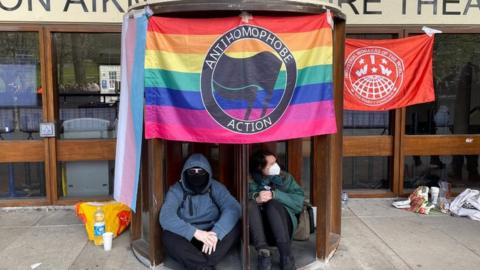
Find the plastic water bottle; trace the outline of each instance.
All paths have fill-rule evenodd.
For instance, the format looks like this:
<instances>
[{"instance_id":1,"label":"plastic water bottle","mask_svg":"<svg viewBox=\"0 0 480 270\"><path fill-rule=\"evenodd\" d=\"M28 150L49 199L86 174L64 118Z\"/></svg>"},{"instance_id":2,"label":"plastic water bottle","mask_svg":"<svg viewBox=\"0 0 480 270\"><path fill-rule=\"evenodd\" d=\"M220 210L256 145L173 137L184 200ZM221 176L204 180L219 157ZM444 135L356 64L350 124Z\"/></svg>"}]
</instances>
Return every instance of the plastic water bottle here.
<instances>
[{"instance_id":1,"label":"plastic water bottle","mask_svg":"<svg viewBox=\"0 0 480 270\"><path fill-rule=\"evenodd\" d=\"M346 209L347 207L349 196L348 198L348 193L346 192L342 192L341 197L341 199L342 209Z\"/></svg>"},{"instance_id":2,"label":"plastic water bottle","mask_svg":"<svg viewBox=\"0 0 480 270\"><path fill-rule=\"evenodd\" d=\"M103 235L105 232L105 216L104 212L101 207L97 207L97 209L94 215L94 241L95 245L102 245L103 243Z\"/></svg>"}]
</instances>

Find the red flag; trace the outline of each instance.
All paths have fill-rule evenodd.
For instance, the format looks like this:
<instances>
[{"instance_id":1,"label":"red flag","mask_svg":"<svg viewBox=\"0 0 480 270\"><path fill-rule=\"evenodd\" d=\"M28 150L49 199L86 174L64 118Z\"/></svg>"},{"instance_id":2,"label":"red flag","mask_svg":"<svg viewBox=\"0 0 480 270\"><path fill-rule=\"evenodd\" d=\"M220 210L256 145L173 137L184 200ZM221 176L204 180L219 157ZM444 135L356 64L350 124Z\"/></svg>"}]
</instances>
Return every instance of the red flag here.
<instances>
[{"instance_id":1,"label":"red flag","mask_svg":"<svg viewBox=\"0 0 480 270\"><path fill-rule=\"evenodd\" d=\"M394 109L420 103L424 103L434 101L435 97L433 84L432 67L432 52L434 38L427 35L421 35L402 39L386 40L365 40L347 39L346 44L345 74L344 79L344 108L350 110L377 111Z\"/></svg>"}]
</instances>

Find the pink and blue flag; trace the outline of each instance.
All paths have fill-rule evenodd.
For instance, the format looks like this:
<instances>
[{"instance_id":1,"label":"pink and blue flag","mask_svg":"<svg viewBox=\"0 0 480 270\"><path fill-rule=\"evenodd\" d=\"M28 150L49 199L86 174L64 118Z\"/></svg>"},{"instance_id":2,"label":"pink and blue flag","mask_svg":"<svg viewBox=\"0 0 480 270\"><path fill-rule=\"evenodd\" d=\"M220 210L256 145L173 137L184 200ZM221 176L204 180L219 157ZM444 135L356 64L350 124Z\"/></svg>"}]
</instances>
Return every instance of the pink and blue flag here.
<instances>
[{"instance_id":1,"label":"pink and blue flag","mask_svg":"<svg viewBox=\"0 0 480 270\"><path fill-rule=\"evenodd\" d=\"M146 9L138 11L125 15L122 27L121 80L121 87L116 150L114 187L114 199L127 205L135 211L140 170L141 152L143 136L144 98L144 60L146 37L146 33L148 22L148 18L152 12Z\"/></svg>"}]
</instances>

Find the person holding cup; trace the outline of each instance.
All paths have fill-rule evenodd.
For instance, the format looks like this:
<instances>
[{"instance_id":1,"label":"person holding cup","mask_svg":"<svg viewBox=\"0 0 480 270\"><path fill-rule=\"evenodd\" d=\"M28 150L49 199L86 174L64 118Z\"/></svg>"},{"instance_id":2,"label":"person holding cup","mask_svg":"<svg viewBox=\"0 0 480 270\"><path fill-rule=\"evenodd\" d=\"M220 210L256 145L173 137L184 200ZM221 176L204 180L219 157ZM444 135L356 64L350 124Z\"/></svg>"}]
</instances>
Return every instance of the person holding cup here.
<instances>
[{"instance_id":1,"label":"person holding cup","mask_svg":"<svg viewBox=\"0 0 480 270\"><path fill-rule=\"evenodd\" d=\"M304 198L304 191L297 183L291 174L282 170L277 162L276 156L271 152L264 150L260 150L253 154L250 160L250 172L252 180L249 183L249 197L248 210L250 234L250 238L258 253L258 269L267 270L271 269L271 255L268 246L276 246L280 254L280 264L282 269L287 270L295 269L295 260L291 253L291 240L297 226L298 221L297 217L301 212L303 208Z\"/></svg>"},{"instance_id":2,"label":"person holding cup","mask_svg":"<svg viewBox=\"0 0 480 270\"><path fill-rule=\"evenodd\" d=\"M212 178L212 169L206 157L200 154L192 154L184 164L180 180L169 189L160 212L159 222L164 231L162 239L167 254L188 269L199 270L215 269L215 265L221 260L240 237L240 228L239 221L241 214L240 205L230 193L225 186Z\"/></svg>"}]
</instances>

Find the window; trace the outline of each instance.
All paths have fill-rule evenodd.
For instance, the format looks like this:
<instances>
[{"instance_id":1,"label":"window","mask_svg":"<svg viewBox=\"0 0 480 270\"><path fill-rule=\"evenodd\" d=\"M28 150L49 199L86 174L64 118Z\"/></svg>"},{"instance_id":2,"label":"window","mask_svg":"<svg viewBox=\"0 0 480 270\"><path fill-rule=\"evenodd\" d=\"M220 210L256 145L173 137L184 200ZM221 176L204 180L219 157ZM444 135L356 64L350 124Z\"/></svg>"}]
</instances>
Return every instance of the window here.
<instances>
[{"instance_id":1,"label":"window","mask_svg":"<svg viewBox=\"0 0 480 270\"><path fill-rule=\"evenodd\" d=\"M39 52L39 37L37 32L0 32L0 140L28 140L39 139L39 124L42 119L42 95L40 61Z\"/></svg>"},{"instance_id":2,"label":"window","mask_svg":"<svg viewBox=\"0 0 480 270\"><path fill-rule=\"evenodd\" d=\"M480 34L443 34L435 37L433 57L433 69L435 92L436 98L435 102L417 105L407 108L406 133L411 135L456 134L476 134L480 133L480 48L478 45L480 42Z\"/></svg>"},{"instance_id":3,"label":"window","mask_svg":"<svg viewBox=\"0 0 480 270\"><path fill-rule=\"evenodd\" d=\"M44 163L0 163L0 199L26 198L45 197L46 195L46 191L44 173Z\"/></svg>"},{"instance_id":4,"label":"window","mask_svg":"<svg viewBox=\"0 0 480 270\"><path fill-rule=\"evenodd\" d=\"M479 155L467 155L439 156L433 155L431 156L409 156L405 158L405 174L404 189L407 190L413 189L420 185L435 186L437 185L439 180L448 181L456 192L461 192L466 188L480 188L480 177L478 167Z\"/></svg>"},{"instance_id":5,"label":"window","mask_svg":"<svg viewBox=\"0 0 480 270\"><path fill-rule=\"evenodd\" d=\"M120 34L116 33L54 33L53 37L56 66L56 81L58 96L59 112L61 127L59 136L63 139L103 139L116 137L116 130L120 84Z\"/></svg>"},{"instance_id":6,"label":"window","mask_svg":"<svg viewBox=\"0 0 480 270\"><path fill-rule=\"evenodd\" d=\"M343 189L350 190L354 189L357 190L390 190L390 171L389 167L391 158L378 156L374 157L343 157Z\"/></svg>"}]
</instances>

